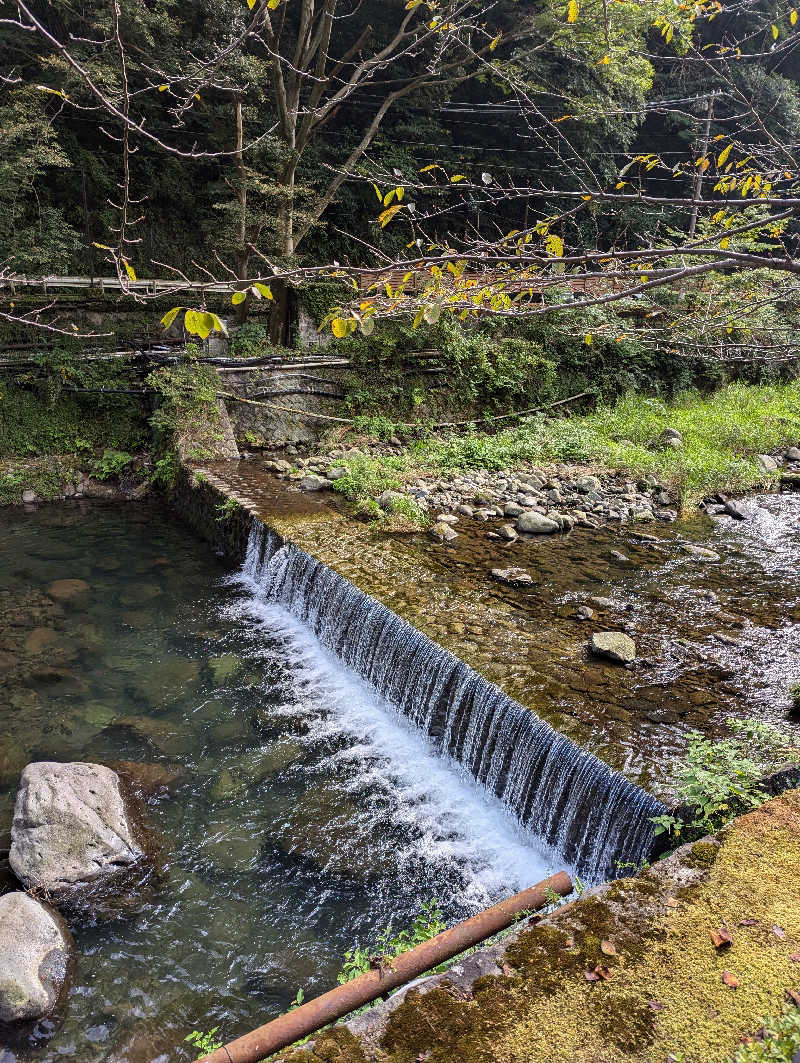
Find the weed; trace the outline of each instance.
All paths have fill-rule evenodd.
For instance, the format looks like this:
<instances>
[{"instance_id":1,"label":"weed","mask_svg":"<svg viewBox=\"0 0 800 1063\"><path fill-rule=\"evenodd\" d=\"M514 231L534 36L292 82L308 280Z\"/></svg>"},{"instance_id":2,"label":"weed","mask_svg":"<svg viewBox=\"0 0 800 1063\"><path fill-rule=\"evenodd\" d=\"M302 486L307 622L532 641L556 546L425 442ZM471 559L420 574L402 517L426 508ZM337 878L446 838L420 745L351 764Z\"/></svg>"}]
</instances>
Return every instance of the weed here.
<instances>
[{"instance_id":1,"label":"weed","mask_svg":"<svg viewBox=\"0 0 800 1063\"><path fill-rule=\"evenodd\" d=\"M413 920L410 928L395 933L392 923L377 935L375 948L371 951L358 946L344 954L343 966L337 977L338 984L343 984L368 971L374 962L388 962L395 957L434 937L446 929L442 913L435 899L423 904Z\"/></svg>"},{"instance_id":2,"label":"weed","mask_svg":"<svg viewBox=\"0 0 800 1063\"><path fill-rule=\"evenodd\" d=\"M689 732L687 753L673 776L677 798L686 811L684 815L667 814L653 818L656 835L666 833L692 840L717 831L734 817L763 803L769 796L762 786L763 775L781 766L800 762L800 750L793 746L790 736L773 726L755 720L730 718L727 722L734 736L729 739L708 739L698 732Z\"/></svg>"},{"instance_id":3,"label":"weed","mask_svg":"<svg viewBox=\"0 0 800 1063\"><path fill-rule=\"evenodd\" d=\"M198 1052L198 1060L209 1053L223 1047L223 1042L217 1039L216 1035L220 1027L216 1026L206 1032L193 1031L184 1039L186 1043L191 1044Z\"/></svg>"},{"instance_id":4,"label":"weed","mask_svg":"<svg viewBox=\"0 0 800 1063\"><path fill-rule=\"evenodd\" d=\"M800 679L790 681L787 688L789 697L791 701L793 709L800 711Z\"/></svg>"},{"instance_id":5,"label":"weed","mask_svg":"<svg viewBox=\"0 0 800 1063\"><path fill-rule=\"evenodd\" d=\"M215 518L217 522L221 522L229 518L239 507L235 499L228 497L225 501L215 506L216 514Z\"/></svg>"}]
</instances>

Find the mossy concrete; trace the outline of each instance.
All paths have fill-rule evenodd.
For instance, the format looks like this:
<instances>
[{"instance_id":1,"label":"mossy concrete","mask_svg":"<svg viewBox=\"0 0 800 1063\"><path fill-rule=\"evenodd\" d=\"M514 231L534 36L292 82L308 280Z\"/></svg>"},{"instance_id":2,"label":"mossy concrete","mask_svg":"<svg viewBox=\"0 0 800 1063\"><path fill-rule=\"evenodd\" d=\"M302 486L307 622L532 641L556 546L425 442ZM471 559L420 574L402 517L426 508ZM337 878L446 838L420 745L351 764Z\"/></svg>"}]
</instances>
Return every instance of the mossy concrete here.
<instances>
[{"instance_id":1,"label":"mossy concrete","mask_svg":"<svg viewBox=\"0 0 800 1063\"><path fill-rule=\"evenodd\" d=\"M791 791L738 819L716 836L688 846L636 876L599 887L534 925L527 925L506 942L480 951L442 975L427 979L348 1023L321 1034L311 1045L283 1054L284 1063L416 1063L661 1063L672 1058L688 1063L720 1063L733 1053L741 1039L757 1032L764 1016L781 1012L786 990L800 987L800 917L797 870L800 865L800 791ZM726 926L734 943L718 950L709 934Z\"/></svg>"}]
</instances>

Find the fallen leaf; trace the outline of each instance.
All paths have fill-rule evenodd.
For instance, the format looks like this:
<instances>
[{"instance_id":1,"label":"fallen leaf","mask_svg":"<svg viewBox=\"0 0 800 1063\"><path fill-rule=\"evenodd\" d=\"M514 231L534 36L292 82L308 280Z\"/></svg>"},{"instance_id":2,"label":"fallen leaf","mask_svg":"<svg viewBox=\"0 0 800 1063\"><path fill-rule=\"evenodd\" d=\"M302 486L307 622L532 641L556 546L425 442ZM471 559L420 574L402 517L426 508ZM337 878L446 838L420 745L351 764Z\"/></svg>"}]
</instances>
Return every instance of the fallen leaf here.
<instances>
[{"instance_id":1,"label":"fallen leaf","mask_svg":"<svg viewBox=\"0 0 800 1063\"><path fill-rule=\"evenodd\" d=\"M606 939L602 939L600 946L601 950L604 955L616 957L618 953L612 942Z\"/></svg>"},{"instance_id":2,"label":"fallen leaf","mask_svg":"<svg viewBox=\"0 0 800 1063\"><path fill-rule=\"evenodd\" d=\"M755 919L746 919L739 921L738 926L755 926L759 924L759 921Z\"/></svg>"},{"instance_id":3,"label":"fallen leaf","mask_svg":"<svg viewBox=\"0 0 800 1063\"><path fill-rule=\"evenodd\" d=\"M722 976L722 980L724 984L731 988L738 988L740 984L738 979L729 971L723 971Z\"/></svg>"},{"instance_id":4,"label":"fallen leaf","mask_svg":"<svg viewBox=\"0 0 800 1063\"><path fill-rule=\"evenodd\" d=\"M794 1005L800 1008L800 993L795 990L789 989L785 993L785 997L787 1002L796 1004Z\"/></svg>"},{"instance_id":5,"label":"fallen leaf","mask_svg":"<svg viewBox=\"0 0 800 1063\"><path fill-rule=\"evenodd\" d=\"M800 953L792 953L789 958L791 962L800 963Z\"/></svg>"},{"instance_id":6,"label":"fallen leaf","mask_svg":"<svg viewBox=\"0 0 800 1063\"><path fill-rule=\"evenodd\" d=\"M514 969L509 965L507 963L503 963L501 969L504 976L510 976L514 973Z\"/></svg>"},{"instance_id":7,"label":"fallen leaf","mask_svg":"<svg viewBox=\"0 0 800 1063\"><path fill-rule=\"evenodd\" d=\"M712 942L717 949L728 947L733 944L733 939L726 926L722 925L718 931L709 931Z\"/></svg>"},{"instance_id":8,"label":"fallen leaf","mask_svg":"<svg viewBox=\"0 0 800 1063\"><path fill-rule=\"evenodd\" d=\"M584 975L585 979L590 982L596 982L600 980L599 975L593 971L589 970L585 970Z\"/></svg>"},{"instance_id":9,"label":"fallen leaf","mask_svg":"<svg viewBox=\"0 0 800 1063\"><path fill-rule=\"evenodd\" d=\"M565 942L565 948L569 949L573 948L575 943L574 941L574 937L568 937Z\"/></svg>"},{"instance_id":10,"label":"fallen leaf","mask_svg":"<svg viewBox=\"0 0 800 1063\"><path fill-rule=\"evenodd\" d=\"M613 973L609 968L601 964L597 964L593 972L600 978L605 981L611 978Z\"/></svg>"},{"instance_id":11,"label":"fallen leaf","mask_svg":"<svg viewBox=\"0 0 800 1063\"><path fill-rule=\"evenodd\" d=\"M677 908L679 904L678 899L671 897L666 900L666 905L671 908Z\"/></svg>"},{"instance_id":12,"label":"fallen leaf","mask_svg":"<svg viewBox=\"0 0 800 1063\"><path fill-rule=\"evenodd\" d=\"M648 1001L649 1008L653 1011L657 1012L663 1010L664 1010L664 1005L659 1002L655 1000Z\"/></svg>"},{"instance_id":13,"label":"fallen leaf","mask_svg":"<svg viewBox=\"0 0 800 1063\"><path fill-rule=\"evenodd\" d=\"M777 938L781 940L785 939L786 933L784 929L777 925L773 925L772 930L773 933Z\"/></svg>"}]
</instances>

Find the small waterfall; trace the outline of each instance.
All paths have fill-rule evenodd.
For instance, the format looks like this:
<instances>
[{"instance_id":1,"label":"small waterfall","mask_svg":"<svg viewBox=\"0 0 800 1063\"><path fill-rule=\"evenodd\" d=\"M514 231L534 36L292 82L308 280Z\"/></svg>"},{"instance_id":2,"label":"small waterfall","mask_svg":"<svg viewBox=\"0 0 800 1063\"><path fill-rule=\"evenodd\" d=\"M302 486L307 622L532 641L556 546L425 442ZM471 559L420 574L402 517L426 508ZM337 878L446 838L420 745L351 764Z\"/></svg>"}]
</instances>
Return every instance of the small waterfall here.
<instances>
[{"instance_id":1,"label":"small waterfall","mask_svg":"<svg viewBox=\"0 0 800 1063\"><path fill-rule=\"evenodd\" d=\"M551 727L468 666L331 569L291 543L281 545L275 534L254 518L242 573L266 599L281 605L312 630L321 643L422 729L439 753L456 761L505 805L558 858L591 883L616 875L616 862L637 864L650 853L653 836L651 817L667 811L659 801Z\"/></svg>"}]
</instances>

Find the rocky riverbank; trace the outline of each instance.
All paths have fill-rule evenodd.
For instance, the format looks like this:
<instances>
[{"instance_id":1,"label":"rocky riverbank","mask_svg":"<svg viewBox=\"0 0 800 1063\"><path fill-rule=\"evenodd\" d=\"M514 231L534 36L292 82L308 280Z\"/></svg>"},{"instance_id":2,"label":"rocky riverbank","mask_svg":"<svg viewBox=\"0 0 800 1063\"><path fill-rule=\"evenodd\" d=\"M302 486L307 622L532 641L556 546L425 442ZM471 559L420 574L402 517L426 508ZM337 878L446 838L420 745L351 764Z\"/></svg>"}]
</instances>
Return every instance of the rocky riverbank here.
<instances>
[{"instance_id":1,"label":"rocky riverbank","mask_svg":"<svg viewBox=\"0 0 800 1063\"><path fill-rule=\"evenodd\" d=\"M456 526L463 520L504 522L488 531L489 537L509 541L520 535L539 535L627 522L675 522L680 512L680 499L652 474L638 478L594 466L557 464L542 469L524 465L513 470L472 470L450 475L402 467L402 447L349 448L336 447L323 454L299 455L293 446L291 458L271 456L264 461L265 468L305 492L342 491L347 495L361 494L358 507L365 516L415 515L432 526L432 534L441 541L450 541L457 536ZM800 448L794 447L778 455L758 455L765 482L793 489L800 487ZM699 507L710 514L745 520L747 514L734 499L721 492L703 499ZM391 486L381 487L380 477L372 471L372 485L363 473L364 464L387 459L395 477L388 476ZM682 447L680 433L668 429L660 445L674 449ZM361 490L355 482L359 477L365 481Z\"/></svg>"}]
</instances>

